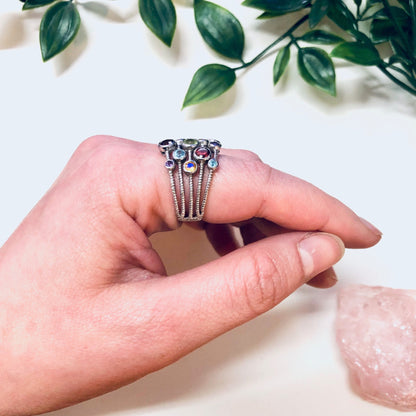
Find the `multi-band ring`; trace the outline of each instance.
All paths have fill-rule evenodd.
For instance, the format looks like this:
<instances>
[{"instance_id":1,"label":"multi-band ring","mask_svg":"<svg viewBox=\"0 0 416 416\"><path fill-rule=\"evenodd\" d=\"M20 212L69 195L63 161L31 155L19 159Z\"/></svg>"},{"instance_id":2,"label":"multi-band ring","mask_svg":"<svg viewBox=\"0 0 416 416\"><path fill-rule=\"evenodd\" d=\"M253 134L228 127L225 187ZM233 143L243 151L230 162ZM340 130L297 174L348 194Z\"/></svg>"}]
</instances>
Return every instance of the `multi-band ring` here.
<instances>
[{"instance_id":1,"label":"multi-band ring","mask_svg":"<svg viewBox=\"0 0 416 416\"><path fill-rule=\"evenodd\" d=\"M200 221L202 220L214 171L218 168L218 157L221 148L221 144L218 140L194 139L167 139L159 142L159 148L162 154L166 156L165 166L169 174L171 187L176 215L179 221ZM197 177L196 189L195 190L194 178ZM207 170L208 176L204 177Z\"/></svg>"}]
</instances>

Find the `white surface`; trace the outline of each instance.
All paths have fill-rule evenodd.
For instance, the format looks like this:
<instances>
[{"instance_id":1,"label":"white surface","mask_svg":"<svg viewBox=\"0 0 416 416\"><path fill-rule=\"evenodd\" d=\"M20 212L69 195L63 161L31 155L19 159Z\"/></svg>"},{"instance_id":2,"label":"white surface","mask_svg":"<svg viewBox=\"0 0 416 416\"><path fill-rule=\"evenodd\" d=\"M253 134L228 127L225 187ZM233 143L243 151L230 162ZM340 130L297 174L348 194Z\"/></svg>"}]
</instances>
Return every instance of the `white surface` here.
<instances>
[{"instance_id":1,"label":"white surface","mask_svg":"<svg viewBox=\"0 0 416 416\"><path fill-rule=\"evenodd\" d=\"M190 8L185 0L177 1L178 29L171 51L154 38L139 19L135 0L102 1L101 11L105 16L92 12L93 2L80 8L83 24L79 37L62 55L46 64L41 62L38 40L39 11L20 13L21 4L16 0L0 3L0 65L1 71L0 130L2 141L0 156L0 186L2 194L0 225L0 243L4 242L54 180L78 144L89 135L103 133L152 142L167 136L202 136L219 138L228 147L241 147L256 151L267 163L312 182L343 201L382 229L385 237L377 247L363 251L348 251L337 269L341 285L356 282L415 289L414 252L416 199L414 194L416 142L414 136L416 101L371 69L350 67L344 64L338 66L338 99L331 98L313 90L301 81L294 68L278 88L272 88L272 56L240 76L234 89L219 100L180 112L183 96L196 69L209 62L225 62L204 45L196 31ZM61 411L53 412L54 416L93 415L254 415L344 415L389 416L398 412L364 402L349 391L345 370L334 345L333 328L336 289L320 291L305 287L271 312L215 340L172 366L110 394ZM248 59L264 47L273 37L272 23L263 25L253 19L258 13L230 0L220 1L240 18L246 30ZM200 239L200 250L207 243Z\"/></svg>"}]
</instances>

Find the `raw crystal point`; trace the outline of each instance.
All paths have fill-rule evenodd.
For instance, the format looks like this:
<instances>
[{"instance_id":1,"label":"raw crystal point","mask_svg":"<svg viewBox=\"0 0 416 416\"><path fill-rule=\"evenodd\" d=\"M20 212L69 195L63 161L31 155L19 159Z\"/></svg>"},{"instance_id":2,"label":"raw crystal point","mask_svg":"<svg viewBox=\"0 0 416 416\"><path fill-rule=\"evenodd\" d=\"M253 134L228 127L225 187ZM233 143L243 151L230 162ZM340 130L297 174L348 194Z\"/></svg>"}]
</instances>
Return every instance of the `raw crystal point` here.
<instances>
[{"instance_id":1,"label":"raw crystal point","mask_svg":"<svg viewBox=\"0 0 416 416\"><path fill-rule=\"evenodd\" d=\"M380 287L356 286L351 286L341 290L338 299L338 310L336 322L336 330L337 342L348 368L352 387L363 398L372 402L404 411L416 411L416 290L403 290Z\"/></svg>"}]
</instances>

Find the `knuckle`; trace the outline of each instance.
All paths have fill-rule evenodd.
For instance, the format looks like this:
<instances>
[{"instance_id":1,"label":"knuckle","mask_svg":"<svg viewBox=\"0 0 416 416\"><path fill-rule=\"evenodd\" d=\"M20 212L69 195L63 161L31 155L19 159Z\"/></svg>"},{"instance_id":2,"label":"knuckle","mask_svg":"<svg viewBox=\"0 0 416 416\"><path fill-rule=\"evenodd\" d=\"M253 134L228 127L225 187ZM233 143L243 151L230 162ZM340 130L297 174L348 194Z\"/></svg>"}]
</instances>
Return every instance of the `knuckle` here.
<instances>
[{"instance_id":1,"label":"knuckle","mask_svg":"<svg viewBox=\"0 0 416 416\"><path fill-rule=\"evenodd\" d=\"M89 179L101 177L103 180L107 174L106 172L111 172L117 158L117 139L107 136L92 136L83 141L77 149L74 155L77 161L77 165L81 168L80 171L84 178Z\"/></svg>"},{"instance_id":2,"label":"knuckle","mask_svg":"<svg viewBox=\"0 0 416 416\"><path fill-rule=\"evenodd\" d=\"M276 253L271 253L266 250L253 250L240 265L242 268L241 273L244 277L242 280L243 283L242 288L244 301L250 312L255 315L265 312L275 306L281 298L281 294L285 292L285 281Z\"/></svg>"},{"instance_id":3,"label":"knuckle","mask_svg":"<svg viewBox=\"0 0 416 416\"><path fill-rule=\"evenodd\" d=\"M103 146L104 143L108 143L109 139L109 137L107 136L99 135L95 135L89 137L82 142L81 143L77 148L75 153L82 155L88 154L95 151L99 147Z\"/></svg>"},{"instance_id":4,"label":"knuckle","mask_svg":"<svg viewBox=\"0 0 416 416\"><path fill-rule=\"evenodd\" d=\"M255 162L262 162L261 158L260 157L257 153L254 152L249 150L243 149L242 151L241 149L241 154L244 159Z\"/></svg>"}]
</instances>

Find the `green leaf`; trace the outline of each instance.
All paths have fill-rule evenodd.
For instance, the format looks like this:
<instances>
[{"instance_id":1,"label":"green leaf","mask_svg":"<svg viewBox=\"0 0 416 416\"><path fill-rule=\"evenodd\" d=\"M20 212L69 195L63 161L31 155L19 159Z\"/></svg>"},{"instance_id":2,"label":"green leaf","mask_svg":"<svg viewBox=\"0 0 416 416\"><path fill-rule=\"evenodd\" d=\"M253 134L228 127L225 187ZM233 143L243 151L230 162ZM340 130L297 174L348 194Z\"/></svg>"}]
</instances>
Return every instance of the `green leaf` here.
<instances>
[{"instance_id":1,"label":"green leaf","mask_svg":"<svg viewBox=\"0 0 416 416\"><path fill-rule=\"evenodd\" d=\"M306 7L310 4L310 0L244 0L242 4L246 6L270 12L276 12L285 13L297 11L302 9Z\"/></svg>"},{"instance_id":2,"label":"green leaf","mask_svg":"<svg viewBox=\"0 0 416 416\"><path fill-rule=\"evenodd\" d=\"M298 69L300 74L305 81L316 88L320 89L333 96L336 96L335 73L333 62L327 53L322 49L311 47L306 48L300 48L298 52Z\"/></svg>"},{"instance_id":3,"label":"green leaf","mask_svg":"<svg viewBox=\"0 0 416 416\"><path fill-rule=\"evenodd\" d=\"M394 25L390 19L375 19L371 22L370 31L372 40L376 43L381 43L389 41L393 37L398 35L397 31ZM407 21L403 21L399 22L405 33L410 33L411 27L411 22L409 17Z\"/></svg>"},{"instance_id":4,"label":"green leaf","mask_svg":"<svg viewBox=\"0 0 416 416\"><path fill-rule=\"evenodd\" d=\"M330 56L344 59L351 62L361 65L367 66L376 65L380 63L381 59L377 50L374 46L372 46L358 42L345 42L335 47L333 51L332 51Z\"/></svg>"},{"instance_id":5,"label":"green leaf","mask_svg":"<svg viewBox=\"0 0 416 416\"><path fill-rule=\"evenodd\" d=\"M80 27L80 17L76 6L70 1L61 1L51 6L45 13L42 19L40 27L40 44L43 61L47 61L65 49L72 41L75 37Z\"/></svg>"},{"instance_id":6,"label":"green leaf","mask_svg":"<svg viewBox=\"0 0 416 416\"><path fill-rule=\"evenodd\" d=\"M313 5L310 12L309 19L309 24L310 28L313 28L318 25L323 18L327 15L329 8L330 5L329 0L316 0Z\"/></svg>"},{"instance_id":7,"label":"green leaf","mask_svg":"<svg viewBox=\"0 0 416 416\"><path fill-rule=\"evenodd\" d=\"M229 58L241 60L244 47L244 34L242 26L236 17L230 12L224 8L216 4L203 0L195 2L194 11L196 24L201 35L206 43L217 52Z\"/></svg>"},{"instance_id":8,"label":"green leaf","mask_svg":"<svg viewBox=\"0 0 416 416\"><path fill-rule=\"evenodd\" d=\"M273 80L275 86L280 79L284 72L287 67L288 63L290 59L290 45L287 45L279 51L276 57L273 68Z\"/></svg>"},{"instance_id":9,"label":"green leaf","mask_svg":"<svg viewBox=\"0 0 416 416\"><path fill-rule=\"evenodd\" d=\"M218 64L211 64L200 67L194 75L185 97L183 104L183 108L199 103L211 100L219 96L229 89L234 84L236 77L234 70L226 66Z\"/></svg>"},{"instance_id":10,"label":"green leaf","mask_svg":"<svg viewBox=\"0 0 416 416\"><path fill-rule=\"evenodd\" d=\"M322 30L312 30L314 31L309 31L299 38L299 40L310 43L326 45L335 44L339 43L344 41L344 39L338 36L326 31Z\"/></svg>"},{"instance_id":11,"label":"green leaf","mask_svg":"<svg viewBox=\"0 0 416 416\"><path fill-rule=\"evenodd\" d=\"M27 10L44 6L52 3L57 0L26 0L24 4L23 5L22 10Z\"/></svg>"},{"instance_id":12,"label":"green leaf","mask_svg":"<svg viewBox=\"0 0 416 416\"><path fill-rule=\"evenodd\" d=\"M381 43L389 41L391 37L397 36L397 30L390 17L390 13L384 8L374 14L374 18L371 23L370 28L370 32L372 39L375 43ZM405 33L410 33L411 29L411 19L406 12L402 9L398 7L391 6L390 11L399 26L402 27Z\"/></svg>"},{"instance_id":13,"label":"green leaf","mask_svg":"<svg viewBox=\"0 0 416 416\"><path fill-rule=\"evenodd\" d=\"M391 47L394 53L402 58L409 63L410 67L412 67L412 58L411 54L408 53L401 40L397 37L392 37L389 39Z\"/></svg>"},{"instance_id":14,"label":"green leaf","mask_svg":"<svg viewBox=\"0 0 416 416\"><path fill-rule=\"evenodd\" d=\"M170 47L172 42L176 27L176 13L175 8L171 0L139 0L139 10L141 18L148 28L165 44Z\"/></svg>"},{"instance_id":15,"label":"green leaf","mask_svg":"<svg viewBox=\"0 0 416 416\"><path fill-rule=\"evenodd\" d=\"M256 19L259 20L264 20L273 18L282 16L287 14L287 12L268 12L266 11L259 15Z\"/></svg>"},{"instance_id":16,"label":"green leaf","mask_svg":"<svg viewBox=\"0 0 416 416\"><path fill-rule=\"evenodd\" d=\"M410 14L410 4L409 0L398 0L398 2L406 11L407 12Z\"/></svg>"},{"instance_id":17,"label":"green leaf","mask_svg":"<svg viewBox=\"0 0 416 416\"><path fill-rule=\"evenodd\" d=\"M330 19L342 29L346 31L357 30L357 22L354 16L345 4L340 0L331 0L327 15Z\"/></svg>"},{"instance_id":18,"label":"green leaf","mask_svg":"<svg viewBox=\"0 0 416 416\"><path fill-rule=\"evenodd\" d=\"M390 13L388 11L384 8L381 9L376 12L373 16L373 18L386 19L390 19L390 14L391 13L395 19L396 19L401 22L402 21L406 21L409 17L407 13L403 9L399 7L391 6L390 9Z\"/></svg>"}]
</instances>

